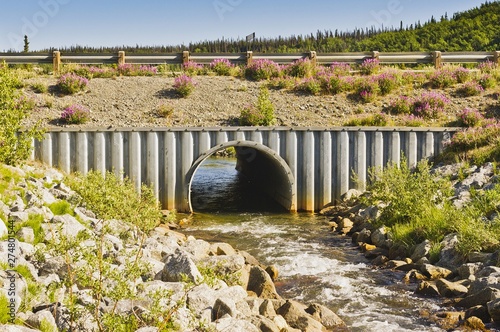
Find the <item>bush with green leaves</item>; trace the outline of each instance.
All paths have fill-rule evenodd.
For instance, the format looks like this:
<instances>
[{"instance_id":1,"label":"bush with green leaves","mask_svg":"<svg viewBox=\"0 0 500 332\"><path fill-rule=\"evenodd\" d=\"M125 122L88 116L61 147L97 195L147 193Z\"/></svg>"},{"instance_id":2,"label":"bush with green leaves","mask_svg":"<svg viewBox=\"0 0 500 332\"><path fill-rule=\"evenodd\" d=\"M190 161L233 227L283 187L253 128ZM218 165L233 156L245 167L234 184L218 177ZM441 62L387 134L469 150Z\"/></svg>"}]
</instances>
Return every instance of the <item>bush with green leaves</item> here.
<instances>
[{"instance_id":1,"label":"bush with green leaves","mask_svg":"<svg viewBox=\"0 0 500 332\"><path fill-rule=\"evenodd\" d=\"M265 86L261 87L257 102L255 105L250 105L244 108L241 112L239 121L241 126L267 126L271 125L274 121L274 107L270 99L269 95L269 91Z\"/></svg>"},{"instance_id":2,"label":"bush with green leaves","mask_svg":"<svg viewBox=\"0 0 500 332\"><path fill-rule=\"evenodd\" d=\"M498 218L491 222L486 222L484 217L493 213L498 213L498 203L500 199L500 186L496 186L494 189L482 192L471 192L472 196L471 202L462 208L455 207L450 201L454 193L451 181L434 173L429 162L425 160L420 162L412 170L407 164L404 159L399 167L396 163L389 163L385 169L371 169L367 189L367 194L361 198L365 205L378 205L381 209L381 214L372 222L378 227L384 226L388 227L392 238L396 244L404 245L407 249L428 239L434 246L439 245L446 235L453 233L457 234L459 241L457 248L464 256L474 251L494 251L500 247L500 222Z\"/></svg>"},{"instance_id":3,"label":"bush with green leaves","mask_svg":"<svg viewBox=\"0 0 500 332\"><path fill-rule=\"evenodd\" d=\"M69 178L68 182L73 190L74 190L81 196L87 207L93 211L99 218L106 219L117 219L132 223L144 232L148 232L156 227L160 222L162 216L159 204L151 188L143 184L140 193L136 190L132 181L128 177L122 180L112 172L101 173L96 171L91 171L84 176L78 175Z\"/></svg>"},{"instance_id":4,"label":"bush with green leaves","mask_svg":"<svg viewBox=\"0 0 500 332\"><path fill-rule=\"evenodd\" d=\"M175 78L173 86L178 95L182 97L186 97L188 96L194 91L196 83L190 76L184 74Z\"/></svg>"},{"instance_id":5,"label":"bush with green leaves","mask_svg":"<svg viewBox=\"0 0 500 332\"><path fill-rule=\"evenodd\" d=\"M344 122L344 126L373 126L380 127L387 126L392 124L392 121L388 115L384 113L375 113L367 116L357 117L350 120L345 123Z\"/></svg>"},{"instance_id":6,"label":"bush with green leaves","mask_svg":"<svg viewBox=\"0 0 500 332\"><path fill-rule=\"evenodd\" d=\"M29 116L31 106L27 103L19 102L23 98L20 94L19 88L21 83L14 73L6 66L0 64L0 162L12 165L21 163L30 156L32 147L31 143L33 138L41 139L42 135L42 131L36 126L29 128L24 128L22 125L23 121Z\"/></svg>"}]
</instances>

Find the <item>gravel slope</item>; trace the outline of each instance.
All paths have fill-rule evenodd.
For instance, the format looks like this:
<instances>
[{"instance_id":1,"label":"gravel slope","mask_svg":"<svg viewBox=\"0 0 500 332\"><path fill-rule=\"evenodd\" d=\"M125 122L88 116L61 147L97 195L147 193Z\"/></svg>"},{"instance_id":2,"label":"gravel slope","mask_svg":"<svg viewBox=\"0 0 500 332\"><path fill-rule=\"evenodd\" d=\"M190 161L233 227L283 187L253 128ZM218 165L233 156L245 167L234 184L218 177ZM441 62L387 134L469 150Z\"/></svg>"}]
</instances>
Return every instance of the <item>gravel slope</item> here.
<instances>
[{"instance_id":1,"label":"gravel slope","mask_svg":"<svg viewBox=\"0 0 500 332\"><path fill-rule=\"evenodd\" d=\"M38 107L25 124L29 125L40 120L44 126L53 127L68 126L58 120L64 107L76 103L87 106L91 111L91 119L88 123L78 126L83 128L98 127L141 127L228 126L237 125L240 112L245 106L256 101L261 83L232 77L210 76L195 76L197 85L193 93L186 98L178 98L172 87L174 78L165 76L154 77L134 77L96 78L91 80L86 92L69 96L59 95L55 89L56 79L52 77L37 77L26 80L25 93L36 96ZM304 126L322 127L341 126L349 119L373 112L378 112L394 98L404 91L402 87L398 92L386 97L381 97L372 104L362 104L347 94L314 96L287 90L270 90L270 97L275 108L276 126ZM444 121L453 121L457 113L466 107L498 112L498 89L486 92L482 96L465 98L456 95L456 88L444 91L452 101ZM49 92L44 94L36 94L29 88L34 82L41 82L49 86ZM158 107L163 104L170 105L174 110L173 115L167 118L158 115ZM422 89L411 92L415 94L421 93ZM430 126L438 124L429 123Z\"/></svg>"}]
</instances>

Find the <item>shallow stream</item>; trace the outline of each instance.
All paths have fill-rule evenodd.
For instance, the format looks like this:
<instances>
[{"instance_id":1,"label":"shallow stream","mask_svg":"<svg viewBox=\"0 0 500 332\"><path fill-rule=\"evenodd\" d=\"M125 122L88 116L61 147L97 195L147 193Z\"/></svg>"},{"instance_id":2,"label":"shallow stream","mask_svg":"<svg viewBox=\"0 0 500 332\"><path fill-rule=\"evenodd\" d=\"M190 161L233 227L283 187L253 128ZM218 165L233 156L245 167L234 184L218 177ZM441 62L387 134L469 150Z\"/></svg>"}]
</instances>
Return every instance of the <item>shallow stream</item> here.
<instances>
[{"instance_id":1,"label":"shallow stream","mask_svg":"<svg viewBox=\"0 0 500 332\"><path fill-rule=\"evenodd\" d=\"M408 286L401 282L403 274L373 268L356 247L352 246L350 239L330 232L327 218L318 215L305 213L293 214L281 211L267 201L263 195L251 190L249 183L234 170L235 160L209 158L196 173L192 187L193 207L195 211L192 224L182 232L212 242L227 242L237 249L247 251L258 259L263 264L276 266L280 272L276 286L279 294L286 298L293 299L306 303L316 302L327 306L339 315L348 325L351 331L399 331L444 331L422 318L421 312L431 312L439 309L438 301L416 297Z\"/></svg>"}]
</instances>

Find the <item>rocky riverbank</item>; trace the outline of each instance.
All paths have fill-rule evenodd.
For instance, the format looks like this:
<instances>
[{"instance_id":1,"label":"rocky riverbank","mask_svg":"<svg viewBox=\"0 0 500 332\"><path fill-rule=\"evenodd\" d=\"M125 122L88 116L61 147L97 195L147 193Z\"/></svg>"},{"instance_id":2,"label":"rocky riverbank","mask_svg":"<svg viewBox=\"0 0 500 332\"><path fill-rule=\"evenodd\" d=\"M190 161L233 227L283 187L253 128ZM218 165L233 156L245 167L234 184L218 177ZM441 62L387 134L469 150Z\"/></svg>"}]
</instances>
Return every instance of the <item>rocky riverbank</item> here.
<instances>
[{"instance_id":1,"label":"rocky riverbank","mask_svg":"<svg viewBox=\"0 0 500 332\"><path fill-rule=\"evenodd\" d=\"M395 245L386 227L376 228L371 223L380 212L381 206L364 206L358 203L356 199L361 193L354 191L347 193L344 207L336 206L324 209L322 213L332 217L331 225L334 231L352 237L352 242L357 245L367 258L371 259L374 267L406 272L403 281L414 286L415 293L421 296L442 298L444 311L434 314L428 313L427 317L446 330L485 331L500 331L500 250L488 253L482 252L474 252L465 257L457 251L458 235L451 233L442 240L438 262L430 264L431 243L427 240L411 248ZM500 182L499 176L495 175L493 163L489 163L481 167L472 166L464 171L461 165L449 165L435 168L434 173L452 178L455 192L453 204L460 208L470 201L471 190L488 191ZM498 217L497 213L483 216L485 222L493 222ZM466 173L459 177L459 172Z\"/></svg>"},{"instance_id":2,"label":"rocky riverbank","mask_svg":"<svg viewBox=\"0 0 500 332\"><path fill-rule=\"evenodd\" d=\"M0 279L2 283L0 316L10 324L0 326L0 331L77 331L118 330L126 326L126 330L151 331L177 330L184 331L340 331L347 330L342 320L329 309L317 303L305 304L282 298L276 291L273 281L278 272L273 266L263 266L248 253L236 250L226 243L211 243L178 233L174 224L162 224L145 237L136 227L119 220L100 220L79 200L76 193L64 183L64 175L57 171L38 165L19 168L1 165L2 178L8 185L0 202L0 236L4 239L0 245L2 270Z\"/></svg>"}]
</instances>

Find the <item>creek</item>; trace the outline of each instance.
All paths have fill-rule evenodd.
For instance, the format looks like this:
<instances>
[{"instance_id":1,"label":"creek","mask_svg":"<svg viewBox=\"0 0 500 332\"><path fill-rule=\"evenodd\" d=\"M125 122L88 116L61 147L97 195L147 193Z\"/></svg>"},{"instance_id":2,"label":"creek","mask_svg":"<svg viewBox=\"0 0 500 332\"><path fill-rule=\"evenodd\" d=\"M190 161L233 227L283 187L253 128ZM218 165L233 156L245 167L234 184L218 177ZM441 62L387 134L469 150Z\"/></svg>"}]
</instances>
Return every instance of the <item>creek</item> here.
<instances>
[{"instance_id":1,"label":"creek","mask_svg":"<svg viewBox=\"0 0 500 332\"><path fill-rule=\"evenodd\" d=\"M269 202L263 194L255 191L247 180L235 170L235 159L223 158L208 158L196 172L192 186L192 200L195 213L190 216L192 223L182 233L212 242L227 242L236 249L248 251L264 265L276 265L280 274L275 286L281 296L308 304L313 302L323 304L338 314L346 323L351 331L444 331L423 318L423 313L433 312L439 309L438 301L431 299L426 299L415 296L412 289L401 281L404 274L386 270L375 269L356 247L352 245L349 237L344 237L331 232L326 217L309 213L289 213Z\"/></svg>"}]
</instances>

